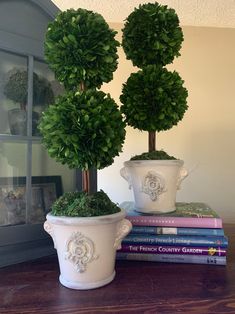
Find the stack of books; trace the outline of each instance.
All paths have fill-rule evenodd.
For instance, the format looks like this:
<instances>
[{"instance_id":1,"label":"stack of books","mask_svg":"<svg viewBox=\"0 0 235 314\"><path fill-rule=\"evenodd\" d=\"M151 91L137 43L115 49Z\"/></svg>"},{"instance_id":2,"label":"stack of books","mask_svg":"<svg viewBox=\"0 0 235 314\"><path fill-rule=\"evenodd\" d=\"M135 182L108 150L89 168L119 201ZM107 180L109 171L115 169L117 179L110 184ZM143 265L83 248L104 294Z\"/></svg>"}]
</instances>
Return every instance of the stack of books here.
<instances>
[{"instance_id":1,"label":"stack of books","mask_svg":"<svg viewBox=\"0 0 235 314\"><path fill-rule=\"evenodd\" d=\"M120 207L125 209L127 214L127 218L132 222L133 228L130 234L123 239L122 243L122 247L117 253L117 259L180 263L189 263L219 265L226 265L226 255L228 244L228 240L224 233L221 219L216 212L204 203L176 203L176 210L171 213L154 215L139 213L134 209L134 203L130 202L123 202Z\"/></svg>"}]
</instances>

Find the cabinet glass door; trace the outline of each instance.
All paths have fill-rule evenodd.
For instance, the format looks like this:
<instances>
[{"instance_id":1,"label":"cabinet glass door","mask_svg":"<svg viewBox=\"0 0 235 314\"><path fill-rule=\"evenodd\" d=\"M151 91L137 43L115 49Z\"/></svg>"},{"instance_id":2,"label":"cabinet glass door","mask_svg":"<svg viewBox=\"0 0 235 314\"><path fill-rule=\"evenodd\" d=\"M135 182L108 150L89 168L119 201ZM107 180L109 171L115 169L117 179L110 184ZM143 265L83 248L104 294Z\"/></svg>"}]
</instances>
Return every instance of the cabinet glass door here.
<instances>
[{"instance_id":1,"label":"cabinet glass door","mask_svg":"<svg viewBox=\"0 0 235 314\"><path fill-rule=\"evenodd\" d=\"M25 136L27 133L27 96L28 80L27 57L25 57L0 50L0 134L4 134L21 135Z\"/></svg>"},{"instance_id":2,"label":"cabinet glass door","mask_svg":"<svg viewBox=\"0 0 235 314\"><path fill-rule=\"evenodd\" d=\"M76 183L75 172L49 158L48 154L41 145L40 133L38 129L38 125L42 112L46 109L48 105L53 104L56 97L64 91L63 86L56 81L53 73L44 62L31 57L23 57L16 54L6 52L0 50L0 163L0 226L10 226L36 224L44 223L46 214L50 211L53 203L64 191L74 191ZM30 123L26 123L28 119Z\"/></svg>"},{"instance_id":3,"label":"cabinet glass door","mask_svg":"<svg viewBox=\"0 0 235 314\"><path fill-rule=\"evenodd\" d=\"M27 148L26 144L20 143L4 143L0 140L0 226L25 224L29 219L26 209L26 170Z\"/></svg>"},{"instance_id":4,"label":"cabinet glass door","mask_svg":"<svg viewBox=\"0 0 235 314\"><path fill-rule=\"evenodd\" d=\"M73 191L75 189L76 181L76 175L75 170L71 170L66 166L56 162L55 160L49 157L46 151L43 146L38 143L34 143L32 149L32 203L31 207L34 212L38 212L38 215L35 216L35 221L32 221L32 223L36 223L42 216L45 221L45 215L51 210L51 206L58 197L62 195L63 192ZM37 199L38 206L35 203L35 199Z\"/></svg>"},{"instance_id":5,"label":"cabinet glass door","mask_svg":"<svg viewBox=\"0 0 235 314\"><path fill-rule=\"evenodd\" d=\"M64 92L64 88L59 82L55 80L54 74L49 68L46 63L39 61L35 59L33 67L33 98L32 121L32 135L41 136L37 128L38 122L40 118L42 112L46 109L48 105L53 104L56 97Z\"/></svg>"}]
</instances>

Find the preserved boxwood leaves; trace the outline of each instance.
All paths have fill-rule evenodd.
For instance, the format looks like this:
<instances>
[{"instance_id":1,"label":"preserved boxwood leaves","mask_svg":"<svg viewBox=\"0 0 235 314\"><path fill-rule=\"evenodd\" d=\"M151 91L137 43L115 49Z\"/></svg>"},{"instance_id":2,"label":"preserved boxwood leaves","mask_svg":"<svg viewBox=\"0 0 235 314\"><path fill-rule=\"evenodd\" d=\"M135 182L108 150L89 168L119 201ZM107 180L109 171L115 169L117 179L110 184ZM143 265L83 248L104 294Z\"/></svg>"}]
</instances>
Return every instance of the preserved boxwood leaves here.
<instances>
[{"instance_id":1,"label":"preserved boxwood leaves","mask_svg":"<svg viewBox=\"0 0 235 314\"><path fill-rule=\"evenodd\" d=\"M149 3L141 5L137 8L128 16L124 25L123 33L122 45L128 59L132 60L133 64L141 68L144 66L152 64L166 65L172 62L174 58L180 56L179 50L180 51L183 40L183 33L181 28L179 25L179 19L174 9L169 8L165 5L161 5L157 3Z\"/></svg>"},{"instance_id":2,"label":"preserved boxwood leaves","mask_svg":"<svg viewBox=\"0 0 235 314\"><path fill-rule=\"evenodd\" d=\"M114 38L117 32L112 30L101 15L88 10L82 9L75 10L71 9L60 13L55 20L48 25L45 42L45 57L50 67L55 73L56 79L63 83L66 89L73 90L77 89L81 81L86 88L100 87L103 82L109 82L113 77L113 73L117 67L117 47L121 44Z\"/></svg>"},{"instance_id":3,"label":"preserved boxwood leaves","mask_svg":"<svg viewBox=\"0 0 235 314\"><path fill-rule=\"evenodd\" d=\"M140 130L151 131L161 131L169 129L178 123L182 119L184 114L188 107L186 101L188 94L187 90L183 85L184 82L176 71L172 72L163 67L154 65L150 65L143 68L143 70L131 74L127 81L123 86L122 95L119 97L122 103L121 110L125 115L127 124Z\"/></svg>"},{"instance_id":4,"label":"preserved boxwood leaves","mask_svg":"<svg viewBox=\"0 0 235 314\"><path fill-rule=\"evenodd\" d=\"M78 168L82 170L87 170L92 168L101 169L112 164L114 157L118 155L121 151L125 136L125 123L116 103L110 96L101 91L91 90L80 92L76 92L70 91L63 95L58 97L55 104L50 106L44 113L40 122L39 128L43 137L43 143L47 150L50 156L63 164L67 164L71 168Z\"/></svg>"}]
</instances>

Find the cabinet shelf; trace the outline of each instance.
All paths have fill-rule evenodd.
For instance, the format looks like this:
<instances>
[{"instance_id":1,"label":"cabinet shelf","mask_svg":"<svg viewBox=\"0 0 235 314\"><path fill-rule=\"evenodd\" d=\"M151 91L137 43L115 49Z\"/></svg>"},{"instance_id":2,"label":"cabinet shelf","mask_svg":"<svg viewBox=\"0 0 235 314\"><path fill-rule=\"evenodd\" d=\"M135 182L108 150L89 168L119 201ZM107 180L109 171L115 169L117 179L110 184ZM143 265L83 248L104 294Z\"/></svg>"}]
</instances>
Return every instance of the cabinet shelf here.
<instances>
[{"instance_id":1,"label":"cabinet shelf","mask_svg":"<svg viewBox=\"0 0 235 314\"><path fill-rule=\"evenodd\" d=\"M43 139L41 137L37 136L22 136L18 135L4 134L0 134L0 141L8 142L23 143L30 141L33 142L39 142Z\"/></svg>"}]
</instances>

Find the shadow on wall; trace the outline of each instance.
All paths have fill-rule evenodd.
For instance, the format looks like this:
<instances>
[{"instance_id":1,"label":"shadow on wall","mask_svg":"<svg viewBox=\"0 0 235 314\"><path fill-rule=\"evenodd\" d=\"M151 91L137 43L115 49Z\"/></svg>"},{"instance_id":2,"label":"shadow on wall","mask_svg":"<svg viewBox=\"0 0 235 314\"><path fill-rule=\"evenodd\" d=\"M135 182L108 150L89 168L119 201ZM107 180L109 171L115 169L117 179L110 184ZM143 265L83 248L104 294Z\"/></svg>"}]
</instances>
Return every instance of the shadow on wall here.
<instances>
[{"instance_id":1,"label":"shadow on wall","mask_svg":"<svg viewBox=\"0 0 235 314\"><path fill-rule=\"evenodd\" d=\"M185 141L184 154L186 162L186 165L189 170L196 167L182 185L182 189L178 192L178 199L186 201L204 201L217 210L224 220L228 222L235 222L234 207L235 181L235 164L233 156L235 155L235 143L232 139L235 131L234 127L229 129L223 129L217 128L213 129L197 130L188 136L188 141Z\"/></svg>"}]
</instances>

